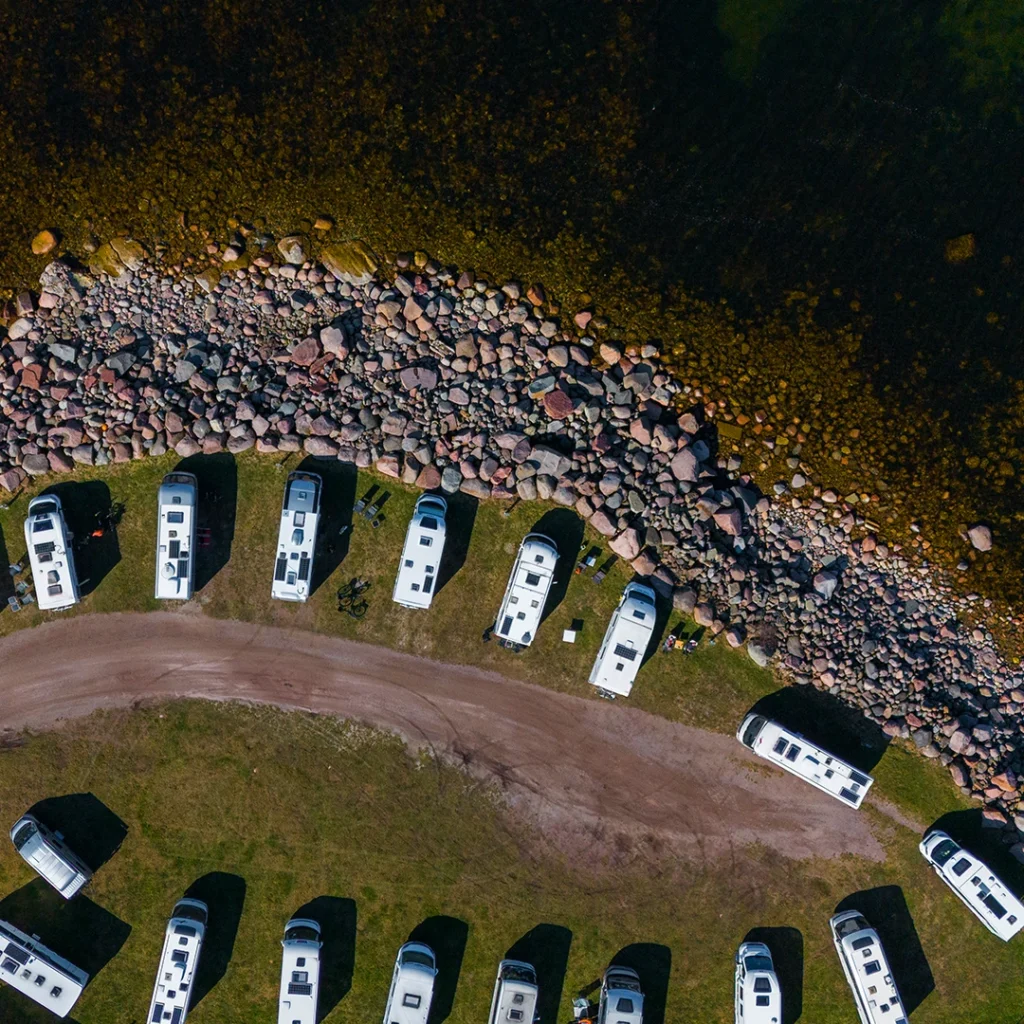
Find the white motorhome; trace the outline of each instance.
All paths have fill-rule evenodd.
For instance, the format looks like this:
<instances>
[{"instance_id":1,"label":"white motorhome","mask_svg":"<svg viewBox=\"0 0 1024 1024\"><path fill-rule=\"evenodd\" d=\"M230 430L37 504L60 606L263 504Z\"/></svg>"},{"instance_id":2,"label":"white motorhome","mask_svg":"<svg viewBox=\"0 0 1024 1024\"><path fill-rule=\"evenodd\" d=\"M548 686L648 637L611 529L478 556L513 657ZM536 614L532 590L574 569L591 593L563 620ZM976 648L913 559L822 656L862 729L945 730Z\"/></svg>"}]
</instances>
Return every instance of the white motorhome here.
<instances>
[{"instance_id":1,"label":"white motorhome","mask_svg":"<svg viewBox=\"0 0 1024 1024\"><path fill-rule=\"evenodd\" d=\"M396 961L384 1017L384 1024L426 1024L429 1016L437 971L435 955L429 946L418 942L407 942L400 948Z\"/></svg>"},{"instance_id":2,"label":"white motorhome","mask_svg":"<svg viewBox=\"0 0 1024 1024\"><path fill-rule=\"evenodd\" d=\"M966 851L943 831L937 830L927 835L919 845L920 851L938 875L988 929L1004 941L1008 941L1024 927L1024 906L983 862Z\"/></svg>"},{"instance_id":3,"label":"white motorhome","mask_svg":"<svg viewBox=\"0 0 1024 1024\"><path fill-rule=\"evenodd\" d=\"M393 601L403 606L418 609L429 608L433 599L437 579L446 539L446 522L447 503L443 497L427 494L418 499L407 532L393 594Z\"/></svg>"},{"instance_id":4,"label":"white motorhome","mask_svg":"<svg viewBox=\"0 0 1024 1024\"><path fill-rule=\"evenodd\" d=\"M557 545L549 538L537 532L526 535L520 546L497 617L494 635L511 646L521 648L528 647L535 638L553 580L558 554Z\"/></svg>"},{"instance_id":5,"label":"white motorhome","mask_svg":"<svg viewBox=\"0 0 1024 1024\"><path fill-rule=\"evenodd\" d=\"M276 599L303 602L309 597L321 499L322 481L319 475L295 470L288 477L283 499L272 589L272 597Z\"/></svg>"},{"instance_id":6,"label":"white motorhome","mask_svg":"<svg viewBox=\"0 0 1024 1024\"><path fill-rule=\"evenodd\" d=\"M735 997L734 1016L735 1024L782 1024L782 1002L781 989L768 945L757 942L745 942L740 945L735 958Z\"/></svg>"},{"instance_id":7,"label":"white motorhome","mask_svg":"<svg viewBox=\"0 0 1024 1024\"><path fill-rule=\"evenodd\" d=\"M187 897L177 901L167 925L157 975L147 1019L151 1024L185 1024L206 929L208 912L207 905L201 901Z\"/></svg>"},{"instance_id":8,"label":"white motorhome","mask_svg":"<svg viewBox=\"0 0 1024 1024\"><path fill-rule=\"evenodd\" d=\"M489 1024L533 1024L536 1016L539 993L535 969L527 962L506 959L499 963L492 1000Z\"/></svg>"},{"instance_id":9,"label":"white motorhome","mask_svg":"<svg viewBox=\"0 0 1024 1024\"><path fill-rule=\"evenodd\" d=\"M605 970L601 986L597 1024L643 1024L643 996L637 972L631 968L612 965Z\"/></svg>"},{"instance_id":10,"label":"white motorhome","mask_svg":"<svg viewBox=\"0 0 1024 1024\"><path fill-rule=\"evenodd\" d=\"M12 827L10 835L16 850L31 867L66 899L71 899L92 879L92 871L66 844L61 834L53 831L31 814L25 814Z\"/></svg>"},{"instance_id":11,"label":"white motorhome","mask_svg":"<svg viewBox=\"0 0 1024 1024\"><path fill-rule=\"evenodd\" d=\"M907 1015L903 1007L885 952L878 935L859 911L851 910L836 914L830 921L834 943L855 1000L861 1024L907 1024Z\"/></svg>"},{"instance_id":12,"label":"white motorhome","mask_svg":"<svg viewBox=\"0 0 1024 1024\"><path fill-rule=\"evenodd\" d=\"M36 591L36 601L42 610L60 611L71 607L79 601L79 585L71 546L72 536L66 525L60 500L55 494L36 496L28 504L28 514L24 526L25 540Z\"/></svg>"},{"instance_id":13,"label":"white motorhome","mask_svg":"<svg viewBox=\"0 0 1024 1024\"><path fill-rule=\"evenodd\" d=\"M159 600L189 600L193 594L198 487L196 478L192 473L174 472L164 477L158 492L158 509L155 598Z\"/></svg>"},{"instance_id":14,"label":"white motorhome","mask_svg":"<svg viewBox=\"0 0 1024 1024\"><path fill-rule=\"evenodd\" d=\"M590 684L604 691L623 696L629 695L655 627L655 593L651 588L632 581L626 586L619 604L612 616L589 677Z\"/></svg>"},{"instance_id":15,"label":"white motorhome","mask_svg":"<svg viewBox=\"0 0 1024 1024\"><path fill-rule=\"evenodd\" d=\"M0 921L0 980L47 1009L58 1017L67 1017L90 978L87 973L45 947L37 938L28 935L8 922Z\"/></svg>"},{"instance_id":16,"label":"white motorhome","mask_svg":"<svg viewBox=\"0 0 1024 1024\"><path fill-rule=\"evenodd\" d=\"M321 932L319 923L311 919L293 918L286 926L282 943L283 950L278 1015L278 1024L316 1024L320 966Z\"/></svg>"},{"instance_id":17,"label":"white motorhome","mask_svg":"<svg viewBox=\"0 0 1024 1024\"><path fill-rule=\"evenodd\" d=\"M798 733L791 731L761 715L751 713L746 716L736 734L739 741L755 753L853 808L858 809L874 781L872 777L857 770L845 762L812 743Z\"/></svg>"}]
</instances>

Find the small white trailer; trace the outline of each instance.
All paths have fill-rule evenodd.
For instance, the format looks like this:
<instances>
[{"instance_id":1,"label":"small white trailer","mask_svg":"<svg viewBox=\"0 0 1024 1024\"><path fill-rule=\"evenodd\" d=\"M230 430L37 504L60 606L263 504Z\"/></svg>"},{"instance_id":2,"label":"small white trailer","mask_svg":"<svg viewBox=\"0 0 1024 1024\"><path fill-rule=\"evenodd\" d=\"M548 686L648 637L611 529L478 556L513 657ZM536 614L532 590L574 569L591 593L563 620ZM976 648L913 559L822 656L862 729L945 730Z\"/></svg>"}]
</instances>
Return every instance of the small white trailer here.
<instances>
[{"instance_id":1,"label":"small white trailer","mask_svg":"<svg viewBox=\"0 0 1024 1024\"><path fill-rule=\"evenodd\" d=\"M493 992L489 1024L533 1024L537 1013L539 991L535 969L531 964L521 961L505 959L500 962Z\"/></svg>"},{"instance_id":2,"label":"small white trailer","mask_svg":"<svg viewBox=\"0 0 1024 1024\"><path fill-rule=\"evenodd\" d=\"M849 910L833 916L829 921L834 943L855 1001L861 1024L907 1024L907 1016L898 992L885 952L878 935L859 911Z\"/></svg>"},{"instance_id":3,"label":"small white trailer","mask_svg":"<svg viewBox=\"0 0 1024 1024\"><path fill-rule=\"evenodd\" d=\"M35 587L38 606L43 610L56 611L67 610L79 601L79 584L71 546L72 536L67 528L60 499L55 495L47 494L33 498L28 504L28 513L24 526L25 540Z\"/></svg>"},{"instance_id":4,"label":"small white trailer","mask_svg":"<svg viewBox=\"0 0 1024 1024\"><path fill-rule=\"evenodd\" d=\"M53 831L31 814L24 814L13 826L10 833L13 844L20 855L36 872L66 899L72 898L92 879L92 870L68 847L62 835Z\"/></svg>"},{"instance_id":5,"label":"small white trailer","mask_svg":"<svg viewBox=\"0 0 1024 1024\"><path fill-rule=\"evenodd\" d=\"M320 509L322 482L320 475L295 470L288 476L283 498L272 588L272 597L281 600L304 602L309 598Z\"/></svg>"},{"instance_id":6,"label":"small white trailer","mask_svg":"<svg viewBox=\"0 0 1024 1024\"><path fill-rule=\"evenodd\" d=\"M554 542L543 534L529 533L521 543L496 620L494 635L507 646L517 649L528 647L535 638L553 580L558 558L558 549Z\"/></svg>"},{"instance_id":7,"label":"small white trailer","mask_svg":"<svg viewBox=\"0 0 1024 1024\"><path fill-rule=\"evenodd\" d=\"M654 631L656 594L652 589L639 583L631 582L626 586L619 604L612 616L589 677L590 684L610 694L628 696Z\"/></svg>"},{"instance_id":8,"label":"small white trailer","mask_svg":"<svg viewBox=\"0 0 1024 1024\"><path fill-rule=\"evenodd\" d=\"M185 1024L207 925L208 907L201 901L187 897L178 901L168 922L147 1020L151 1024Z\"/></svg>"},{"instance_id":9,"label":"small white trailer","mask_svg":"<svg viewBox=\"0 0 1024 1024\"><path fill-rule=\"evenodd\" d=\"M631 968L613 965L606 969L601 984L597 1024L643 1024L643 996L638 973Z\"/></svg>"},{"instance_id":10,"label":"small white trailer","mask_svg":"<svg viewBox=\"0 0 1024 1024\"><path fill-rule=\"evenodd\" d=\"M740 945L735 958L735 985L734 1018L735 1024L782 1024L782 994L769 947L761 942L745 942Z\"/></svg>"},{"instance_id":11,"label":"small white trailer","mask_svg":"<svg viewBox=\"0 0 1024 1024\"><path fill-rule=\"evenodd\" d=\"M407 532L393 594L393 601L405 607L417 609L429 609L433 599L446 539L446 522L447 502L442 496L425 494L418 499Z\"/></svg>"},{"instance_id":12,"label":"small white trailer","mask_svg":"<svg viewBox=\"0 0 1024 1024\"><path fill-rule=\"evenodd\" d=\"M198 488L195 474L174 471L164 477L158 492L158 513L155 584L155 599L160 600L190 600L193 592Z\"/></svg>"},{"instance_id":13,"label":"small white trailer","mask_svg":"<svg viewBox=\"0 0 1024 1024\"><path fill-rule=\"evenodd\" d=\"M70 1012L89 980L89 974L47 948L35 937L28 935L8 922L0 921L0 980L62 1019Z\"/></svg>"},{"instance_id":14,"label":"small white trailer","mask_svg":"<svg viewBox=\"0 0 1024 1024\"><path fill-rule=\"evenodd\" d=\"M293 918L287 923L282 941L283 950L279 999L278 1024L317 1024L317 1010L320 970L321 931L319 923L314 920L305 918Z\"/></svg>"},{"instance_id":15,"label":"small white trailer","mask_svg":"<svg viewBox=\"0 0 1024 1024\"><path fill-rule=\"evenodd\" d=\"M427 1024L433 996L435 980L437 974L436 959L432 949L425 944L417 942L407 942L398 951L384 1017L384 1024Z\"/></svg>"}]
</instances>

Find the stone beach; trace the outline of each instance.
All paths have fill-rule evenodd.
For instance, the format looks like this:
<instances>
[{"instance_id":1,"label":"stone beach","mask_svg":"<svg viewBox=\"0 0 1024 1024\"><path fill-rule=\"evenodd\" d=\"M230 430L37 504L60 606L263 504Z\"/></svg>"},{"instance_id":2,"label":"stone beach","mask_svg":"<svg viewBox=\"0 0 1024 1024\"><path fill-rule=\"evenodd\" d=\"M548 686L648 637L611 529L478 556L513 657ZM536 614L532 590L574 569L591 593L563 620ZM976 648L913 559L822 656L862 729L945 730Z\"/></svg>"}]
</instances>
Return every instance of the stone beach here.
<instances>
[{"instance_id":1,"label":"stone beach","mask_svg":"<svg viewBox=\"0 0 1024 1024\"><path fill-rule=\"evenodd\" d=\"M412 253L386 266L361 242L337 243L317 249L302 235L257 238L238 235L214 254L222 265L196 273L162 263L132 238L113 238L90 255L88 268L53 261L41 275L38 291L18 295L0 329L0 493L17 491L29 477L167 453L303 452L356 464L428 490L460 491L482 500L549 500L576 511L668 601L757 662L837 696L896 737L947 766L958 787L985 804L984 819L1015 845L1024 826L1024 671L1006 663L985 627L959 621L966 610L976 617L986 604L974 595L957 596L933 571L881 537L864 504L815 485L796 452L789 458L792 477L764 495L745 472L741 454L719 455L715 407L674 379L661 362L659 345L602 340L602 321L589 310L559 310L538 284L488 282ZM993 545L989 527L977 523L964 533L964 544L984 553Z\"/></svg>"}]
</instances>

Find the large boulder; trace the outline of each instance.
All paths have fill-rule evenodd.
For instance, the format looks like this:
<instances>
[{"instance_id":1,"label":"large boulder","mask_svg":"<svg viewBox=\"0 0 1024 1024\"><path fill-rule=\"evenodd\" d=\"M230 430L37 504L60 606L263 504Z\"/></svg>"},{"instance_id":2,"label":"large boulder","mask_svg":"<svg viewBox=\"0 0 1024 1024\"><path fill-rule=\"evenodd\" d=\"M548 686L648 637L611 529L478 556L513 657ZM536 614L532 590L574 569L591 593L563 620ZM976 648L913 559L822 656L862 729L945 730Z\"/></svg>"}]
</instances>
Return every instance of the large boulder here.
<instances>
[{"instance_id":1,"label":"large boulder","mask_svg":"<svg viewBox=\"0 0 1024 1024\"><path fill-rule=\"evenodd\" d=\"M307 436L303 443L303 447L307 454L315 456L335 456L338 451L338 445L328 437L324 436Z\"/></svg>"},{"instance_id":2,"label":"large boulder","mask_svg":"<svg viewBox=\"0 0 1024 1024\"><path fill-rule=\"evenodd\" d=\"M671 472L677 481L692 483L697 482L699 475L699 461L691 448L687 447L678 452L672 460L670 466Z\"/></svg>"},{"instance_id":3,"label":"large boulder","mask_svg":"<svg viewBox=\"0 0 1024 1024\"><path fill-rule=\"evenodd\" d=\"M320 260L328 271L338 280L356 286L364 285L370 282L379 265L376 255L370 247L360 240L353 240L346 242L333 244L324 248L320 254Z\"/></svg>"},{"instance_id":4,"label":"large boulder","mask_svg":"<svg viewBox=\"0 0 1024 1024\"><path fill-rule=\"evenodd\" d=\"M986 552L990 550L992 546L992 536L990 528L986 525L982 524L975 524L968 531L968 537L973 547L979 551Z\"/></svg>"},{"instance_id":5,"label":"large boulder","mask_svg":"<svg viewBox=\"0 0 1024 1024\"><path fill-rule=\"evenodd\" d=\"M637 556L641 550L640 538L637 530L632 527L628 527L609 542L609 548L623 559L632 562Z\"/></svg>"}]
</instances>

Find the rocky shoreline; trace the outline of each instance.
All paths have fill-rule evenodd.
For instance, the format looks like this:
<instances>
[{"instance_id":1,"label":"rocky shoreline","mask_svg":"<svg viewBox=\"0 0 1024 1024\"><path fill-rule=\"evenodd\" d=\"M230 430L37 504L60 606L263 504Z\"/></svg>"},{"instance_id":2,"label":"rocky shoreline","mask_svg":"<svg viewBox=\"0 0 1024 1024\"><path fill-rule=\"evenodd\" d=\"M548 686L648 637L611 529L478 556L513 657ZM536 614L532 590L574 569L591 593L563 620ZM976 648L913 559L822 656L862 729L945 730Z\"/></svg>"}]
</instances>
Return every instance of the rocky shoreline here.
<instances>
[{"instance_id":1,"label":"rocky shoreline","mask_svg":"<svg viewBox=\"0 0 1024 1024\"><path fill-rule=\"evenodd\" d=\"M986 630L956 622L965 604L924 567L887 548L860 507L810 484L796 471L790 485L770 497L759 492L736 455L719 457L713 408L697 404L660 363L658 346L604 341L589 310L562 318L540 285L495 284L438 264L423 254L403 256L387 269L358 241L323 247L313 255L304 237L262 238L252 259L242 236L213 255L223 264L196 274L162 264L133 239L115 238L91 254L88 268L53 261L41 275L39 292L19 295L0 332L0 488L14 493L29 477L167 453L294 452L337 458L425 488L464 492L482 500L547 499L574 509L667 600L761 665L777 664L790 678L828 691L948 768L958 787L985 804L985 820L1016 845L1024 828L1024 672L1006 663ZM991 543L982 526L970 535L975 548Z\"/></svg>"}]
</instances>

